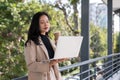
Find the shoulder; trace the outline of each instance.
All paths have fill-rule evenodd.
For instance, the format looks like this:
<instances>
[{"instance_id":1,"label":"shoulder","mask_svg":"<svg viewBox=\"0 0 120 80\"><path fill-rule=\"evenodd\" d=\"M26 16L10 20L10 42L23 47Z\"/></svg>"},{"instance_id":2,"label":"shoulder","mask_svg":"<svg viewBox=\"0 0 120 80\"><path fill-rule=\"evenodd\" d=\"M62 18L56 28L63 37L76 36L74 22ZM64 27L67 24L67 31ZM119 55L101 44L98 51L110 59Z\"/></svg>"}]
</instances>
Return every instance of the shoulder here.
<instances>
[{"instance_id":1,"label":"shoulder","mask_svg":"<svg viewBox=\"0 0 120 80\"><path fill-rule=\"evenodd\" d=\"M25 47L29 47L37 45L31 40L30 40L26 43Z\"/></svg>"},{"instance_id":2,"label":"shoulder","mask_svg":"<svg viewBox=\"0 0 120 80\"><path fill-rule=\"evenodd\" d=\"M29 40L24 47L24 51L25 53L29 53L31 51L35 51L36 49L36 44L31 40Z\"/></svg>"}]
</instances>

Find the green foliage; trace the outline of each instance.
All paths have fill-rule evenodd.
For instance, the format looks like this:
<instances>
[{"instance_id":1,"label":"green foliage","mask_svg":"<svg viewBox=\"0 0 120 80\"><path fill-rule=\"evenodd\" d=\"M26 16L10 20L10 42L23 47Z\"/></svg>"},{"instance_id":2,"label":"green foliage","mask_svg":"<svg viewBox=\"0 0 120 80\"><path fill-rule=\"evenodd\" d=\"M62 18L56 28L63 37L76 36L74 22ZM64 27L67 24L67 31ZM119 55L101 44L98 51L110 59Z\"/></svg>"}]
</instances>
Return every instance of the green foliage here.
<instances>
[{"instance_id":1,"label":"green foliage","mask_svg":"<svg viewBox=\"0 0 120 80\"><path fill-rule=\"evenodd\" d=\"M79 61L79 59L77 58L72 58L72 59L59 63L60 68L61 67L71 65ZM74 72L75 71L79 71L79 67L74 67L76 68L73 68L66 70L60 73L64 76Z\"/></svg>"},{"instance_id":2,"label":"green foliage","mask_svg":"<svg viewBox=\"0 0 120 80\"><path fill-rule=\"evenodd\" d=\"M27 36L27 32L33 15L34 14L39 11L44 11L49 13L52 18L51 23L51 31L50 35L53 40L54 37L52 33L57 32L55 31L60 31L61 33L61 35L69 35L70 33L68 28L65 23L64 16L61 11L57 10L56 10L52 7L47 4L44 4L44 5L36 1L31 1L26 3L22 2L22 0L17 1L11 0L1 0L0 3L0 35L1 33L0 40L0 73L3 73L1 74L0 75L0 80L9 80L13 78L20 77L18 76L23 76L27 74L27 71L25 62L24 57L24 44L26 40Z\"/></svg>"},{"instance_id":3,"label":"green foliage","mask_svg":"<svg viewBox=\"0 0 120 80\"><path fill-rule=\"evenodd\" d=\"M40 10L39 8L40 6L39 4L34 2L28 3L28 4L11 0L3 0L0 4L0 14L1 18L0 19L0 35L1 33L0 40L0 57L0 71L2 74L1 73L0 77L1 75L0 80L9 80L16 77L23 76L27 73L26 65L24 59L24 54L23 56L24 50L24 43L25 43L27 26L28 26L31 20L32 15L36 12ZM34 8L32 7L32 3L34 7L35 6Z\"/></svg>"},{"instance_id":4,"label":"green foliage","mask_svg":"<svg viewBox=\"0 0 120 80\"><path fill-rule=\"evenodd\" d=\"M113 38L114 43L113 48L114 48L114 52L117 53L119 53L120 51L120 32L118 32L114 34L114 40Z\"/></svg>"},{"instance_id":5,"label":"green foliage","mask_svg":"<svg viewBox=\"0 0 120 80\"><path fill-rule=\"evenodd\" d=\"M37 1L24 2L22 1L24 0L0 0L0 80L9 80L16 77L23 76L27 74L27 71L23 53L24 53L24 44L27 38L27 33L32 17L36 12L40 11L44 11L49 13L52 19L51 20L51 29L50 36L53 40L54 38L54 37L53 33L57 31L61 32L61 35L73 35L72 31L70 29L66 23L63 12L62 11L55 8L46 3L47 4L43 4ZM90 54L91 58L96 58L94 57L102 56L106 55L107 47L107 35L106 30L107 29L98 27L92 24L90 24ZM61 66L59 67L70 65L75 63L79 61L77 59L73 59L70 61L66 61L59 64ZM73 29L74 27L74 22L73 24L74 19L73 18L73 14L69 15L71 14L68 14L68 20ZM70 74L68 73L75 71L73 70L78 70L78 66L77 68L73 68L69 70L62 72L63 75ZM77 0L69 0L71 5L77 2ZM113 45L116 46L119 42L117 36L115 39L116 43ZM117 53L118 48L119 47L115 47L114 49ZM79 30L74 31L79 34L80 30ZM66 5L65 9L66 7L67 9L67 4ZM70 8L68 9L72 10ZM69 13L69 11L67 12ZM71 6L68 6L69 7Z\"/></svg>"},{"instance_id":6,"label":"green foliage","mask_svg":"<svg viewBox=\"0 0 120 80\"><path fill-rule=\"evenodd\" d=\"M71 65L71 62L69 61L65 61L60 63L59 64L60 67L64 66ZM63 75L65 75L69 73L69 70L66 70L60 73Z\"/></svg>"},{"instance_id":7,"label":"green foliage","mask_svg":"<svg viewBox=\"0 0 120 80\"><path fill-rule=\"evenodd\" d=\"M101 57L99 56L105 56L107 52L107 37L106 30L108 29L98 27L92 24L90 26L90 42L91 56L90 54L91 58Z\"/></svg>"},{"instance_id":8,"label":"green foliage","mask_svg":"<svg viewBox=\"0 0 120 80\"><path fill-rule=\"evenodd\" d=\"M75 4L79 2L79 0L69 0L71 4Z\"/></svg>"}]
</instances>

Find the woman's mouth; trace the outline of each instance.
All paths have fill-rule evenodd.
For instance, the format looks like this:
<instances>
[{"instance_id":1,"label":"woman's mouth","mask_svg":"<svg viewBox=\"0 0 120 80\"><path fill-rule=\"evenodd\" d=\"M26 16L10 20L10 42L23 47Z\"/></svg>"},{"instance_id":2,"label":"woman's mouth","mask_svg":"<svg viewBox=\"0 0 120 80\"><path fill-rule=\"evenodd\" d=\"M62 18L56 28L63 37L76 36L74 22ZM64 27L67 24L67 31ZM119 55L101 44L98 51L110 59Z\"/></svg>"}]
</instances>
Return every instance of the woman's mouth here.
<instances>
[{"instance_id":1,"label":"woman's mouth","mask_svg":"<svg viewBox=\"0 0 120 80\"><path fill-rule=\"evenodd\" d=\"M47 27L43 28L46 30L49 28Z\"/></svg>"}]
</instances>

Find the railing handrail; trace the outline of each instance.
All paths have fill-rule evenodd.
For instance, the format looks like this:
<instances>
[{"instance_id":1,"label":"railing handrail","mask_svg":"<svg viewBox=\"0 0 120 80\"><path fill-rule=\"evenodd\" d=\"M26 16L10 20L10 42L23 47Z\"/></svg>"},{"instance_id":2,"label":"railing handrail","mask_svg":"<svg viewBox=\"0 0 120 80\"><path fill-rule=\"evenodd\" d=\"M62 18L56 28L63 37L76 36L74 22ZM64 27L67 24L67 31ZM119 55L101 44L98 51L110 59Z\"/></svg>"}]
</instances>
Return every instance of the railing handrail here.
<instances>
[{"instance_id":1,"label":"railing handrail","mask_svg":"<svg viewBox=\"0 0 120 80\"><path fill-rule=\"evenodd\" d=\"M111 57L115 56L120 55L120 53L115 53L113 54L101 57L95 58L96 59L91 59L81 62L80 62L70 65L62 67L59 68L59 71L62 71L70 69L76 67L88 64L98 61L98 60L107 59L110 57Z\"/></svg>"},{"instance_id":2,"label":"railing handrail","mask_svg":"<svg viewBox=\"0 0 120 80\"><path fill-rule=\"evenodd\" d=\"M81 62L76 63L68 66L60 67L59 70L61 72L65 70L66 70L76 67L88 64L90 64L97 61L107 59L114 56L120 55L120 53L116 53L109 55L105 56L92 59L91 59ZM27 80L27 77L29 76L25 75L27 76L24 76L17 78L11 80Z\"/></svg>"}]
</instances>

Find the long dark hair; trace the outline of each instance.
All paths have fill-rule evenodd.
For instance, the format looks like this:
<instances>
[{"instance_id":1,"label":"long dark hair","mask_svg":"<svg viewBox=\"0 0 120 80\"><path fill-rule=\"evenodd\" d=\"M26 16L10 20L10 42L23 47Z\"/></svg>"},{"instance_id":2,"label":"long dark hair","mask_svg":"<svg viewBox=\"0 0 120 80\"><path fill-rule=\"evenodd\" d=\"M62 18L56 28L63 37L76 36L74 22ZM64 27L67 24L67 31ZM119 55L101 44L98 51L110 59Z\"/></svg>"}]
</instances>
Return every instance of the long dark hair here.
<instances>
[{"instance_id":1,"label":"long dark hair","mask_svg":"<svg viewBox=\"0 0 120 80\"><path fill-rule=\"evenodd\" d=\"M39 42L40 30L39 26L40 28L39 21L40 17L44 15L46 15L50 21L50 16L45 12L38 12L33 16L30 26L28 33L28 37L26 42L25 45L26 46L28 41L31 40L37 45L41 44ZM45 34L48 36L48 33Z\"/></svg>"}]
</instances>

